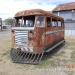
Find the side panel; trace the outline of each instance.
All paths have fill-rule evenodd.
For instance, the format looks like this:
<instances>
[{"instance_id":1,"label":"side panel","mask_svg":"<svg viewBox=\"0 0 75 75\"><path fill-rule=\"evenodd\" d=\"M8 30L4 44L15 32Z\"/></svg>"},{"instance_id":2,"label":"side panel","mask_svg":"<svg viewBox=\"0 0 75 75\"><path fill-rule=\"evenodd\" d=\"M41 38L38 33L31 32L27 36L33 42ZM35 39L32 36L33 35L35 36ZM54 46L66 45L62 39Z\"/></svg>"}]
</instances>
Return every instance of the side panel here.
<instances>
[{"instance_id":1,"label":"side panel","mask_svg":"<svg viewBox=\"0 0 75 75\"><path fill-rule=\"evenodd\" d=\"M42 28L36 27L34 31L34 37L35 35L34 44L34 52L37 53L41 53L42 52L45 45L45 36L43 36L43 33L45 33L45 27Z\"/></svg>"},{"instance_id":2,"label":"side panel","mask_svg":"<svg viewBox=\"0 0 75 75\"><path fill-rule=\"evenodd\" d=\"M45 45L46 49L47 49L54 44L55 40L56 40L55 36L56 36L54 32L53 34L54 28L52 27L46 27L46 32L45 41Z\"/></svg>"},{"instance_id":3,"label":"side panel","mask_svg":"<svg viewBox=\"0 0 75 75\"><path fill-rule=\"evenodd\" d=\"M46 30L45 43L46 50L47 49L51 47L61 41L64 40L64 28L62 27L47 27Z\"/></svg>"}]
</instances>

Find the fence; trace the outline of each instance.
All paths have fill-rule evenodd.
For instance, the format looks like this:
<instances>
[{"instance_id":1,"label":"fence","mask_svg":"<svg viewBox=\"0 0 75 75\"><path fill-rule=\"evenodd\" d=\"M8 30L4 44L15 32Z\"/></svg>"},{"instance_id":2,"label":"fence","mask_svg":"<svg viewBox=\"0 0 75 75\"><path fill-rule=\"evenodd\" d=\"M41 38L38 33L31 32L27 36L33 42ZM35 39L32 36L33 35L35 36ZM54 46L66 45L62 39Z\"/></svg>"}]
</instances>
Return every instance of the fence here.
<instances>
[{"instance_id":1,"label":"fence","mask_svg":"<svg viewBox=\"0 0 75 75\"><path fill-rule=\"evenodd\" d=\"M65 22L65 37L67 37L73 39L75 38L75 22Z\"/></svg>"}]
</instances>

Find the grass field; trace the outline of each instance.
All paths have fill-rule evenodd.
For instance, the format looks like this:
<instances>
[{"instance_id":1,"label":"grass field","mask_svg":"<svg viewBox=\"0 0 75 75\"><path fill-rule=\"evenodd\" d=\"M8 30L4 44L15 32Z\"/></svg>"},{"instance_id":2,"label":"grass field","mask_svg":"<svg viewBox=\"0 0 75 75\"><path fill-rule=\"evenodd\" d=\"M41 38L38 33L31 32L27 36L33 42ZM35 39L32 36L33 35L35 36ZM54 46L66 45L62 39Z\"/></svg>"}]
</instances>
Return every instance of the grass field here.
<instances>
[{"instance_id":1,"label":"grass field","mask_svg":"<svg viewBox=\"0 0 75 75\"><path fill-rule=\"evenodd\" d=\"M41 64L36 65L26 64L21 64L13 63L11 60L10 56L11 42L11 38L10 31L3 31L1 32L0 33L0 75L42 75L40 74L46 75L44 74L49 75L60 75L58 74L63 75L75 75L75 70L74 72L75 68L75 41L74 37L65 37L65 42L66 40L65 44L51 52L44 58L43 59L40 63Z\"/></svg>"}]
</instances>

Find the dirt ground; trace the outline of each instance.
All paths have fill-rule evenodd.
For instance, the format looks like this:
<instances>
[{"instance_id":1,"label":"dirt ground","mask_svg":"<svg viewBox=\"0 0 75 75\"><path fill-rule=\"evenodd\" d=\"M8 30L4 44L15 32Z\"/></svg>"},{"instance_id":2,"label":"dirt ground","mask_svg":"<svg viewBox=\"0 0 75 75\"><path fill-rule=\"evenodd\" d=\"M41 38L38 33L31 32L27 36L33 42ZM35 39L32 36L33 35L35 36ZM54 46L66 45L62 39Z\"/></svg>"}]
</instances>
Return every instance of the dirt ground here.
<instances>
[{"instance_id":1,"label":"dirt ground","mask_svg":"<svg viewBox=\"0 0 75 75\"><path fill-rule=\"evenodd\" d=\"M42 75L40 74L47 75L75 75L75 38L74 40L73 36L64 38L67 39L64 41L66 41L64 45L60 48L58 49L60 50L54 51L51 53L51 51L49 56L49 54L39 63L41 64L35 65L27 64L23 64L13 63L11 60L10 56L11 42L11 36L10 31L3 31L1 32L0 33L0 75Z\"/></svg>"}]
</instances>

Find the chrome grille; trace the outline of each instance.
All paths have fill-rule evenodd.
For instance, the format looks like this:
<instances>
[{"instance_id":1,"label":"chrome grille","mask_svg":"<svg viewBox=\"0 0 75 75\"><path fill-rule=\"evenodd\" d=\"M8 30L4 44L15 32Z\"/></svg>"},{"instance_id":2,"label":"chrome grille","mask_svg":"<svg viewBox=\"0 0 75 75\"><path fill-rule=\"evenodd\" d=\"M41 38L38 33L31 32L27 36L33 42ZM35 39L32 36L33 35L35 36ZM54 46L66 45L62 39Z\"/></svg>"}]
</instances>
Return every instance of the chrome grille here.
<instances>
[{"instance_id":1,"label":"chrome grille","mask_svg":"<svg viewBox=\"0 0 75 75\"><path fill-rule=\"evenodd\" d=\"M15 39L16 45L23 44L21 45L28 46L28 30L15 30Z\"/></svg>"}]
</instances>

